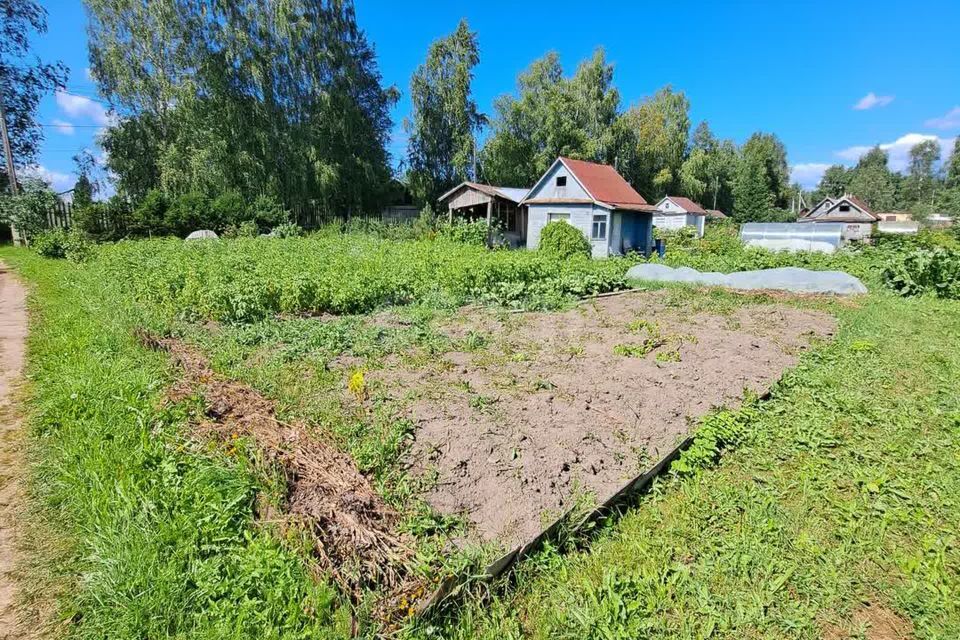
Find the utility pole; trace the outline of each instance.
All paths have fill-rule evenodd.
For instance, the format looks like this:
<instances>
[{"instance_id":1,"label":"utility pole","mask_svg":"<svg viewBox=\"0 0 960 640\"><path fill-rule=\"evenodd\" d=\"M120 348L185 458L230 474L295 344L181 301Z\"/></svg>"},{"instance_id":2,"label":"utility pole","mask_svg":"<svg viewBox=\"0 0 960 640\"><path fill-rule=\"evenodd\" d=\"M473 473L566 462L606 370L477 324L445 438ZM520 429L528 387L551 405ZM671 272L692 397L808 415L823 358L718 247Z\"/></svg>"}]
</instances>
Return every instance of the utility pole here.
<instances>
[{"instance_id":1,"label":"utility pole","mask_svg":"<svg viewBox=\"0 0 960 640\"><path fill-rule=\"evenodd\" d=\"M4 104L2 95L0 95L0 136L6 161L8 180L10 187L11 194L15 197L18 193L18 186L11 146L6 125ZM15 245L19 246L21 243L19 233L15 225L12 221L10 225L13 240Z\"/></svg>"}]
</instances>

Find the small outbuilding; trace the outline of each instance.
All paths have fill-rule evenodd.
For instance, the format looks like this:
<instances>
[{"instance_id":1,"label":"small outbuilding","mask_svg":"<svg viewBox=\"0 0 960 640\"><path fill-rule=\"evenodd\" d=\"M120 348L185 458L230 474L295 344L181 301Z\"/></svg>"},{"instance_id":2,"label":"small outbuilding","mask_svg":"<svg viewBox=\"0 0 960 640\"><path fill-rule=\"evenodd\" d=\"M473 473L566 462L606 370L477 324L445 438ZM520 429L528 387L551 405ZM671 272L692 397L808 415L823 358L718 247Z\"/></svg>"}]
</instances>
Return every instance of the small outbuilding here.
<instances>
[{"instance_id":1,"label":"small outbuilding","mask_svg":"<svg viewBox=\"0 0 960 640\"><path fill-rule=\"evenodd\" d=\"M798 223L839 223L844 225L842 237L844 241L856 241L868 239L872 234L873 225L882 219L880 215L876 214L863 202L851 194L836 198L827 197L820 201L815 207L798 218Z\"/></svg>"},{"instance_id":2,"label":"small outbuilding","mask_svg":"<svg viewBox=\"0 0 960 640\"><path fill-rule=\"evenodd\" d=\"M524 246L527 239L527 208L520 204L529 190L521 188L500 187L465 181L442 195L438 200L441 206L447 210L448 218L451 223L455 218L471 221L486 219L487 223L497 228L507 243L514 248Z\"/></svg>"},{"instance_id":3,"label":"small outbuilding","mask_svg":"<svg viewBox=\"0 0 960 640\"><path fill-rule=\"evenodd\" d=\"M705 228L705 221L708 213L702 206L688 198L679 196L666 196L656 205L657 211L654 215L653 222L654 227L671 230L679 229L685 226L695 227L697 237L703 237Z\"/></svg>"},{"instance_id":4,"label":"small outbuilding","mask_svg":"<svg viewBox=\"0 0 960 640\"><path fill-rule=\"evenodd\" d=\"M608 165L559 157L536 183L521 203L528 211L527 248L537 249L541 231L549 222L564 221L578 228L590 242L593 257L604 257L636 251L649 255L652 244L652 226L655 207L647 203L614 168Z\"/></svg>"}]
</instances>

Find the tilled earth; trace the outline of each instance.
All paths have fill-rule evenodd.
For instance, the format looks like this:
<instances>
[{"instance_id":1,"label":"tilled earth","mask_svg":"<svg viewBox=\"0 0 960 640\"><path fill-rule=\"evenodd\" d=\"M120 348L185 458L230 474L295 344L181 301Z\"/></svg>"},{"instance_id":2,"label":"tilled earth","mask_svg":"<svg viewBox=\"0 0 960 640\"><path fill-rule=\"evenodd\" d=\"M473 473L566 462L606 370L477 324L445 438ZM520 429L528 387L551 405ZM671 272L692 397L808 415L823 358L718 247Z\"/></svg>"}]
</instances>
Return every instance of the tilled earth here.
<instances>
[{"instance_id":1,"label":"tilled earth","mask_svg":"<svg viewBox=\"0 0 960 640\"><path fill-rule=\"evenodd\" d=\"M603 500L672 449L690 430L691 424L717 406L736 407L746 390L762 395L813 341L833 335L836 320L828 314L777 304L745 305L726 315L703 313L683 316L683 310L664 305L664 292L639 292L589 301L562 313L499 314L483 309L463 311L441 329L470 350L442 353L425 367L389 357L383 367L366 375L416 426L415 441L407 461L414 474L435 479L424 497L439 512L466 516L477 539L513 546L528 541L551 519L566 510L578 496Z\"/></svg>"}]
</instances>

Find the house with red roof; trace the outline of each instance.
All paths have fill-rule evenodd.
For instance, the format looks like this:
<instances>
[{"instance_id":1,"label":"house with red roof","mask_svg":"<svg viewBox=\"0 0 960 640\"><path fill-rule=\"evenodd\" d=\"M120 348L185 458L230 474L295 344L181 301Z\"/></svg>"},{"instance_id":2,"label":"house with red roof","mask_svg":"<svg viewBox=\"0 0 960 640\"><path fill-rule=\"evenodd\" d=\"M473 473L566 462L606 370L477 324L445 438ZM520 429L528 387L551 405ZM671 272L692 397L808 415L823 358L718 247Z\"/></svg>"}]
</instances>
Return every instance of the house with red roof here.
<instances>
[{"instance_id":1,"label":"house with red roof","mask_svg":"<svg viewBox=\"0 0 960 640\"><path fill-rule=\"evenodd\" d=\"M709 214L702 206L688 198L679 196L666 196L656 205L657 211L654 215L653 222L654 226L663 229L675 230L687 226L695 227L698 238L704 236L705 221Z\"/></svg>"},{"instance_id":2,"label":"house with red roof","mask_svg":"<svg viewBox=\"0 0 960 640\"><path fill-rule=\"evenodd\" d=\"M521 203L527 210L527 248L537 249L541 232L547 224L561 221L577 227L590 242L593 257L606 257L635 251L649 254L652 246L653 217L656 207L647 203L614 168L608 165L559 157L533 186Z\"/></svg>"}]
</instances>

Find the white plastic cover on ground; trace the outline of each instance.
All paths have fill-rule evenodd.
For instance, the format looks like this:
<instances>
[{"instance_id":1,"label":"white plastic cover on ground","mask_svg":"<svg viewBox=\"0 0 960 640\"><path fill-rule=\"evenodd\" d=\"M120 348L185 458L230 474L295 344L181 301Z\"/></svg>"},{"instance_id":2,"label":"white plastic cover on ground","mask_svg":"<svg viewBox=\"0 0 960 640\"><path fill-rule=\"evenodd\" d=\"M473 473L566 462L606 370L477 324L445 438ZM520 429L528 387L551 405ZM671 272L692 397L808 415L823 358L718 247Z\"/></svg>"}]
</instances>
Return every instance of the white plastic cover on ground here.
<instances>
[{"instance_id":1,"label":"white plastic cover on ground","mask_svg":"<svg viewBox=\"0 0 960 640\"><path fill-rule=\"evenodd\" d=\"M802 223L747 223L741 226L740 238L745 245L758 247L773 251L811 251L831 253L842 245L843 223L821 223L806 222Z\"/></svg>"},{"instance_id":2,"label":"white plastic cover on ground","mask_svg":"<svg viewBox=\"0 0 960 640\"><path fill-rule=\"evenodd\" d=\"M712 286L721 286L744 290L761 289L769 289L803 293L829 293L841 295L853 295L867 293L867 289L859 279L846 273L837 271L816 271L793 267L738 272L727 274L716 272L701 272L688 267L673 268L665 265L653 263L643 263L630 268L625 276L629 279L666 282L680 282Z\"/></svg>"},{"instance_id":3,"label":"white plastic cover on ground","mask_svg":"<svg viewBox=\"0 0 960 640\"><path fill-rule=\"evenodd\" d=\"M218 235L214 231L210 230L197 230L190 233L186 238L186 240L211 239L218 239Z\"/></svg>"}]
</instances>

